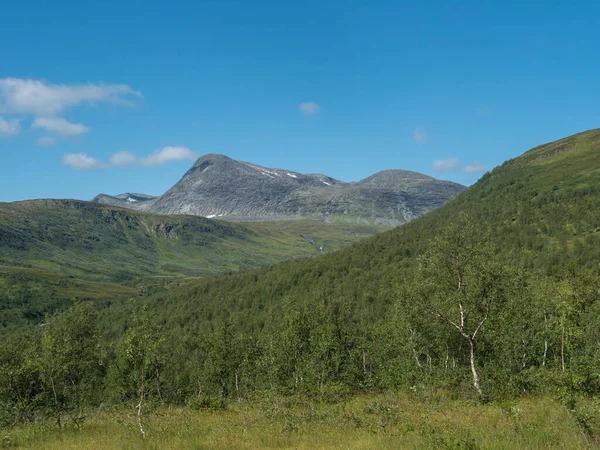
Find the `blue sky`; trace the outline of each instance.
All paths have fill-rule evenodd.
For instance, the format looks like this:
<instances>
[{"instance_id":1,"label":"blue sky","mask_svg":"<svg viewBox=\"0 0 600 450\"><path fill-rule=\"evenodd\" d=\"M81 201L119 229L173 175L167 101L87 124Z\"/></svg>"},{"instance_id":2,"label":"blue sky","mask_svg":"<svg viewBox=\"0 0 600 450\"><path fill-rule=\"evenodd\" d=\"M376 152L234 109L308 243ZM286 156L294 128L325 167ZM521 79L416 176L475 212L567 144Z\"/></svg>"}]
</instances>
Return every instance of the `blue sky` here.
<instances>
[{"instance_id":1,"label":"blue sky","mask_svg":"<svg viewBox=\"0 0 600 450\"><path fill-rule=\"evenodd\" d=\"M127 191L161 194L179 179L196 157L206 153L223 153L235 159L307 173L319 172L347 181L358 180L380 170L398 167L469 184L490 168L536 145L600 125L600 6L599 2L423 1L293 1L53 1L3 0L0 10L0 201L48 197L89 199L99 192L114 194Z\"/></svg>"}]
</instances>

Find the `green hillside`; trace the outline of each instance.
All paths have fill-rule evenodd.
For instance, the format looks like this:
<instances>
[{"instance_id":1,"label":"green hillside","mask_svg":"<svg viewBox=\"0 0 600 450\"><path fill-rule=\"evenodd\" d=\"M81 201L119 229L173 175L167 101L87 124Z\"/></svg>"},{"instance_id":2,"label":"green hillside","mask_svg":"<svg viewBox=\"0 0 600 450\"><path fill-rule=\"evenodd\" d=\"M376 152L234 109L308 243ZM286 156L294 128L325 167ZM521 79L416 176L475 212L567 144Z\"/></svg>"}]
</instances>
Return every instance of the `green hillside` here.
<instances>
[{"instance_id":1,"label":"green hillside","mask_svg":"<svg viewBox=\"0 0 600 450\"><path fill-rule=\"evenodd\" d=\"M332 251L381 230L375 226L340 224L327 225L319 221L305 221L240 225L222 222L191 216L167 216L135 212L115 207L71 200L39 200L0 204L0 264L39 268L89 279L119 281L156 275L185 276L210 275L272 264L291 258L318 255L322 246L323 251Z\"/></svg>"},{"instance_id":2,"label":"green hillside","mask_svg":"<svg viewBox=\"0 0 600 450\"><path fill-rule=\"evenodd\" d=\"M600 258L600 130L593 130L533 149L486 174L473 186L441 208L403 226L378 235L337 252L311 260L284 263L264 269L203 280L173 296L189 298L190 308L196 304L195 299L202 298L197 307L204 308L213 301L218 305L259 298L277 305L284 296L322 294L358 299L371 310L381 304L383 311L387 300L387 285L401 282L405 272L413 269L416 256L423 253L432 239L446 226L455 222L461 214L468 214L475 227L488 236L496 254L506 263L544 275L563 276L569 268L597 268Z\"/></svg>"},{"instance_id":3,"label":"green hillside","mask_svg":"<svg viewBox=\"0 0 600 450\"><path fill-rule=\"evenodd\" d=\"M75 302L91 300L100 308L131 298L144 296L192 282L195 278L268 265L288 259L316 256L351 244L384 229L377 226L340 223L326 224L318 220L291 221L274 223L234 224L190 216L167 216L135 212L115 207L70 200L35 200L0 205L0 334L8 333L25 325L43 322L45 314L63 310Z\"/></svg>"},{"instance_id":4,"label":"green hillside","mask_svg":"<svg viewBox=\"0 0 600 450\"><path fill-rule=\"evenodd\" d=\"M0 421L26 421L37 414L58 419L79 414L84 405L106 404L134 406L186 405L193 409L219 411L234 401L261 405L261 415L275 417L294 429L296 403L315 398L324 405L358 394L402 391L418 399L429 398L435 410L444 399L460 402L510 402L519 397L553 398L554 405L567 411L589 445L600 442L600 409L596 406L600 388L600 216L600 130L593 130L535 148L484 175L475 185L437 210L403 226L327 254L214 277L134 280L114 294L115 301L78 302L65 313L47 317L42 327L21 327L20 333L7 332L8 345L0 351ZM259 242L264 237L253 227L198 221L215 232L204 238L192 233L189 242L207 242L208 249L226 233L240 241ZM386 420L395 406L376 404L360 413L345 413L353 425L364 430L366 413ZM140 216L132 227L136 231L149 223L160 228L161 216ZM262 232L299 234L293 224L281 229L261 228ZM321 417L311 402L306 408L315 424ZM130 233L126 219L119 218L118 233ZM150 235L163 249L175 241ZM94 285L85 289L97 289L103 299L111 288ZM519 414L513 406L501 407L501 414ZM188 227L175 228L181 239ZM95 211L94 217L105 217L103 209ZM58 373L46 361L57 361ZM130 292L137 300L124 302Z\"/></svg>"},{"instance_id":5,"label":"green hillside","mask_svg":"<svg viewBox=\"0 0 600 450\"><path fill-rule=\"evenodd\" d=\"M260 349L249 372L257 371L268 357L275 371L258 377L268 385L274 383L293 391L322 389L327 385L343 385L350 389L410 385L418 380L468 387L471 382L467 347L459 333L422 310L421 286L439 275L418 269L419 256L438 241L445 231L467 218L473 233L470 239L485 243L487 258L503 268L502 273L511 280L505 303L485 324L478 344L481 354L478 363L488 392L494 390L516 392L530 389L557 388L569 382L563 380L539 384L537 376L566 376L561 361L577 375L578 388L596 391L600 380L588 365L600 360L596 338L600 329L599 275L600 247L600 130L591 130L532 150L485 175L475 185L442 207L409 224L316 259L286 262L267 268L202 280L151 298L150 303L171 339L191 345L186 337L223 332L253 337ZM476 283L478 267L468 266ZM452 373L447 372L447 364L454 364ZM272 335L286 338L272 340Z\"/></svg>"}]
</instances>

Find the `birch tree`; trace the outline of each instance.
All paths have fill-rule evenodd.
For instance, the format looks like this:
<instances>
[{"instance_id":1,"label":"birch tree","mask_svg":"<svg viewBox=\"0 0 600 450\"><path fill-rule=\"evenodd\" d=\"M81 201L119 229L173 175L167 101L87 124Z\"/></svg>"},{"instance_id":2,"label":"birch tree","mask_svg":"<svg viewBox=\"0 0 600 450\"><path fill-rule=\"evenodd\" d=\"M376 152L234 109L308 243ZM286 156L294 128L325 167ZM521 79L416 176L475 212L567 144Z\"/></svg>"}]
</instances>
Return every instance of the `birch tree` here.
<instances>
[{"instance_id":1,"label":"birch tree","mask_svg":"<svg viewBox=\"0 0 600 450\"><path fill-rule=\"evenodd\" d=\"M146 438L146 432L143 423L143 413L148 394L153 390L160 399L160 388L161 348L164 341L159 329L154 322L154 318L144 307L135 309L132 327L127 330L121 345L121 364L120 371L124 380L137 391L136 408L139 429L142 436Z\"/></svg>"},{"instance_id":2,"label":"birch tree","mask_svg":"<svg viewBox=\"0 0 600 450\"><path fill-rule=\"evenodd\" d=\"M82 303L74 306L64 313L60 313L49 317L42 333L40 367L47 394L50 399L48 403L56 415L57 425L61 428L61 416L66 412L77 425L82 418L82 408L86 401L98 388L98 381L100 362L98 347L96 325L96 314L92 307L89 303Z\"/></svg>"},{"instance_id":3,"label":"birch tree","mask_svg":"<svg viewBox=\"0 0 600 450\"><path fill-rule=\"evenodd\" d=\"M506 296L506 275L503 268L495 262L492 252L485 241L478 239L467 215L462 215L457 221L449 226L433 240L427 252L420 260L416 290L419 302L426 312L440 323L455 329L468 344L470 368L472 376L472 384L479 395L483 396L477 364L477 343L483 333L490 318L504 301Z\"/></svg>"}]
</instances>

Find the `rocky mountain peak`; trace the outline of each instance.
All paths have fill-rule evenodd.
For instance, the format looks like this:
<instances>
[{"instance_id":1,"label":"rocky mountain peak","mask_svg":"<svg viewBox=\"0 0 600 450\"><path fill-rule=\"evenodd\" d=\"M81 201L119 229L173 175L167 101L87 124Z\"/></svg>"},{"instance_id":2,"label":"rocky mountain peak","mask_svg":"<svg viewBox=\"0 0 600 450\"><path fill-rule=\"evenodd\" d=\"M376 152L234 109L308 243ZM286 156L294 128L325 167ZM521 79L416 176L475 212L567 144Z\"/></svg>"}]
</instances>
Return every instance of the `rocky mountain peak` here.
<instances>
[{"instance_id":1,"label":"rocky mountain peak","mask_svg":"<svg viewBox=\"0 0 600 450\"><path fill-rule=\"evenodd\" d=\"M290 170L265 167L250 163L234 160L221 154L208 154L199 158L176 185L161 196L142 201L129 195L123 198L98 195L94 201L112 204L144 211L166 214L189 214L235 221L262 220L285 220L307 217L316 217L332 220L368 221L397 225L413 219L439 206L462 191L464 187L455 183L441 181L419 173L402 170L385 170L358 182L346 183L322 174L304 174Z\"/></svg>"},{"instance_id":2,"label":"rocky mountain peak","mask_svg":"<svg viewBox=\"0 0 600 450\"><path fill-rule=\"evenodd\" d=\"M206 154L197 159L193 165L191 169L198 168L203 169L210 166L224 163L229 162L236 162L228 157L224 155L218 154Z\"/></svg>"}]
</instances>

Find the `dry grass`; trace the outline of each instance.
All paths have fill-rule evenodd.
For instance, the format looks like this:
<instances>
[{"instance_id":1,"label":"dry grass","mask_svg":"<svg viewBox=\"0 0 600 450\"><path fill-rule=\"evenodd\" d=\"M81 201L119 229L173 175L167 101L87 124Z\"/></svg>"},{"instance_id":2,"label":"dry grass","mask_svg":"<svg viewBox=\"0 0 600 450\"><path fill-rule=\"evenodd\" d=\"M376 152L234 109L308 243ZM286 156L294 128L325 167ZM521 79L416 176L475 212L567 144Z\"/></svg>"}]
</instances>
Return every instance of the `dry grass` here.
<instances>
[{"instance_id":1,"label":"dry grass","mask_svg":"<svg viewBox=\"0 0 600 450\"><path fill-rule=\"evenodd\" d=\"M31 425L3 431L0 447L48 449L246 449L262 448L283 449L374 449L422 448L485 449L530 448L534 449L591 447L596 444L585 435L572 417L559 403L547 398L525 399L508 404L479 404L458 400L450 400L442 394L424 401L413 394L383 394L359 397L333 404L280 399L252 404L245 402L234 403L223 411L192 411L186 408L157 408L146 417L147 439L140 436L133 411L99 412L87 420L81 430L71 427L58 431L54 425Z\"/></svg>"}]
</instances>

